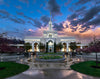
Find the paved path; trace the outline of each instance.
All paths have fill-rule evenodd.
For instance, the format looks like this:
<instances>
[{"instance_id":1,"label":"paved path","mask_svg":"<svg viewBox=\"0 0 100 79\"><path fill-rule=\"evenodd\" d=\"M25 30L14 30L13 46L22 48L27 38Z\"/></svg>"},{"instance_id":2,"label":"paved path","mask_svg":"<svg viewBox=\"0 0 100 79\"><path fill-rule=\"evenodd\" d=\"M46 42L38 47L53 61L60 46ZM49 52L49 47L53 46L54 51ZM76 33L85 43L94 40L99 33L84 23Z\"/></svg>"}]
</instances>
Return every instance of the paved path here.
<instances>
[{"instance_id":1,"label":"paved path","mask_svg":"<svg viewBox=\"0 0 100 79\"><path fill-rule=\"evenodd\" d=\"M98 78L90 76L85 75L72 70L67 70L53 69L39 70L40 69L36 70L34 69L30 69L18 75L8 78L6 79L100 79L100 78Z\"/></svg>"},{"instance_id":2,"label":"paved path","mask_svg":"<svg viewBox=\"0 0 100 79\"><path fill-rule=\"evenodd\" d=\"M49 69L45 70L35 70L31 69L31 71L29 68L29 70L20 74L13 77L7 78L8 79L100 79L100 78L97 78L89 76L82 74L79 73L72 70L53 70Z\"/></svg>"},{"instance_id":3,"label":"paved path","mask_svg":"<svg viewBox=\"0 0 100 79\"><path fill-rule=\"evenodd\" d=\"M30 69L29 69L26 71L22 73L12 77L6 78L7 79L100 79L100 78L90 76L79 73L75 71L69 69L69 67L66 67L69 65L65 66L64 65L63 63L44 63L40 62L42 63L30 63L29 66L30 64Z\"/></svg>"}]
</instances>

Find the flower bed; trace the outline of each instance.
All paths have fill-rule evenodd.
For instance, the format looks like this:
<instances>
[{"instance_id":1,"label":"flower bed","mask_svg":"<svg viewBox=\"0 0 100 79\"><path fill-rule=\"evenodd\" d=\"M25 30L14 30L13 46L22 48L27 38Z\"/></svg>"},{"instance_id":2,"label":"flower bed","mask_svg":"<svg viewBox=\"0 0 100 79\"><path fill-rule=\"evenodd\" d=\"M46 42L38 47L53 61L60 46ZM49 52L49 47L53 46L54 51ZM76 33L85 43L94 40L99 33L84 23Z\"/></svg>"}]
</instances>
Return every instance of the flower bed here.
<instances>
[{"instance_id":1,"label":"flower bed","mask_svg":"<svg viewBox=\"0 0 100 79\"><path fill-rule=\"evenodd\" d=\"M64 55L64 53L56 53L53 52L49 53L36 53L39 55Z\"/></svg>"},{"instance_id":2,"label":"flower bed","mask_svg":"<svg viewBox=\"0 0 100 79\"><path fill-rule=\"evenodd\" d=\"M51 55L47 55L49 56L39 56L39 59L58 59L63 58L63 56L59 56L53 55L55 56Z\"/></svg>"},{"instance_id":3,"label":"flower bed","mask_svg":"<svg viewBox=\"0 0 100 79\"><path fill-rule=\"evenodd\" d=\"M36 59L34 60L39 61L64 61L65 60L64 53L37 53Z\"/></svg>"}]
</instances>

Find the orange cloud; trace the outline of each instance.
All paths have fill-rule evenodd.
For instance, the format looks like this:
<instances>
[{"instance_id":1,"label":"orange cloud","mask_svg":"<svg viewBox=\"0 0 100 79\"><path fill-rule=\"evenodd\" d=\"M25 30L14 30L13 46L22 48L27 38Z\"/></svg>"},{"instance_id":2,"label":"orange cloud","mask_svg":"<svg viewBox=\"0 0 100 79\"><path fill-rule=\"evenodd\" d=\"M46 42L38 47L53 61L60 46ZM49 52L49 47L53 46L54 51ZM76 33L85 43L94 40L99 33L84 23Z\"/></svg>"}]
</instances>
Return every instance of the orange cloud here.
<instances>
[{"instance_id":1,"label":"orange cloud","mask_svg":"<svg viewBox=\"0 0 100 79\"><path fill-rule=\"evenodd\" d=\"M31 29L27 29L29 30L28 31L33 32L35 31Z\"/></svg>"},{"instance_id":2,"label":"orange cloud","mask_svg":"<svg viewBox=\"0 0 100 79\"><path fill-rule=\"evenodd\" d=\"M70 28L73 26L71 26L69 21L65 21L63 24L64 29L63 27L62 31L58 31L58 33L60 37L64 37L71 36L76 37L77 41L80 42L86 42L84 43L92 41L94 36L94 35L98 38L100 39L100 27L98 27L94 29L92 29L93 26L90 27L92 28L88 30L85 32L81 33L79 32L83 30L86 28L81 28L82 25L78 25L74 27L76 28L77 26L77 30L73 32L71 31L74 29ZM28 29L30 30L28 31L34 32L34 34L32 35L37 36L43 36L43 31L48 30L49 27L47 26L45 27L38 28L37 30ZM67 24L67 28L66 26Z\"/></svg>"},{"instance_id":3,"label":"orange cloud","mask_svg":"<svg viewBox=\"0 0 100 79\"><path fill-rule=\"evenodd\" d=\"M43 31L48 30L48 27L42 27L35 30L31 29L28 29L28 31L30 32L29 35L27 31L26 35L31 36L43 36Z\"/></svg>"},{"instance_id":4,"label":"orange cloud","mask_svg":"<svg viewBox=\"0 0 100 79\"><path fill-rule=\"evenodd\" d=\"M100 39L100 27L98 27L94 29L93 28L92 30L93 26L90 27L92 28L88 30L85 32L81 33L79 32L83 30L86 28L81 28L82 25L78 25L74 27L76 28L77 26L77 30L73 32L71 31L74 30L70 28L73 26L71 26L69 21L65 21L63 24L63 28L64 27L62 31L58 31L58 33L64 34L59 36L62 36L60 37L65 36L72 36L76 37L77 40L81 40L81 42L85 42L83 41L87 42L85 41L90 42L92 40L93 40L94 35L98 38ZM66 27L67 24L68 27Z\"/></svg>"}]
</instances>

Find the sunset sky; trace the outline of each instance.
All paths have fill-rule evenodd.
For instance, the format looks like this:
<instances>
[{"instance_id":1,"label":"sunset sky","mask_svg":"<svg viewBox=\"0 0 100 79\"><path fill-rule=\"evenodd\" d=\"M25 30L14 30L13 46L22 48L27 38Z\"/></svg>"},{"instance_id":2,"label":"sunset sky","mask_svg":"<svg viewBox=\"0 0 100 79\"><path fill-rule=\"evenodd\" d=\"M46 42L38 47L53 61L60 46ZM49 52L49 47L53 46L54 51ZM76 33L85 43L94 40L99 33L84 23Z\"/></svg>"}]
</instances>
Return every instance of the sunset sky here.
<instances>
[{"instance_id":1,"label":"sunset sky","mask_svg":"<svg viewBox=\"0 0 100 79\"><path fill-rule=\"evenodd\" d=\"M42 36L44 30L48 29L48 22L50 18L50 13L51 11L53 25L53 29L57 31L58 31L59 36L75 36L77 40L77 41L84 42L91 42L89 41L93 40L93 36L95 35L97 39L100 39L100 0L0 0L0 33L2 33L6 32L9 37L11 37L22 38L22 39L26 36Z\"/></svg>"}]
</instances>

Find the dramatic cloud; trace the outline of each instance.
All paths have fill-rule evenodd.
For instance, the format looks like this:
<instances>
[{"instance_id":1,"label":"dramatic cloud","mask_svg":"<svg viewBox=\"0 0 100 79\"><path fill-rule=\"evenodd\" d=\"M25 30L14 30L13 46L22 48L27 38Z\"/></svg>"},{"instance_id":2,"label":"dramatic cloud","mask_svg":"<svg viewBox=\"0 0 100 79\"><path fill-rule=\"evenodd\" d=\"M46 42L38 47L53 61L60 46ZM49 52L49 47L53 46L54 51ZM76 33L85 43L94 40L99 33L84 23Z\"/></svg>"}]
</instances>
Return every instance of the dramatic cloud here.
<instances>
[{"instance_id":1,"label":"dramatic cloud","mask_svg":"<svg viewBox=\"0 0 100 79\"><path fill-rule=\"evenodd\" d=\"M23 19L14 17L10 17L9 19L14 22L16 23L25 24L25 21Z\"/></svg>"},{"instance_id":2,"label":"dramatic cloud","mask_svg":"<svg viewBox=\"0 0 100 79\"><path fill-rule=\"evenodd\" d=\"M35 25L30 21L27 22L29 23L33 26Z\"/></svg>"},{"instance_id":3,"label":"dramatic cloud","mask_svg":"<svg viewBox=\"0 0 100 79\"><path fill-rule=\"evenodd\" d=\"M71 3L72 0L67 0L67 3L66 1L64 5L67 6Z\"/></svg>"},{"instance_id":4,"label":"dramatic cloud","mask_svg":"<svg viewBox=\"0 0 100 79\"><path fill-rule=\"evenodd\" d=\"M90 25L96 26L100 24L99 21L100 19L97 17L96 17L100 12L100 6L96 6L94 7L93 7L84 14L86 15L83 15L83 18L78 18L80 19L72 20L75 18L71 17L72 16L74 16L72 15L74 14L70 15L72 22L71 20L71 25L73 26L77 26L78 24L81 25L82 24L81 28L85 28L84 27L86 28L82 31L79 32L84 32L91 28ZM69 17L68 18L69 20Z\"/></svg>"},{"instance_id":5,"label":"dramatic cloud","mask_svg":"<svg viewBox=\"0 0 100 79\"><path fill-rule=\"evenodd\" d=\"M52 24L55 26L53 28L58 31L60 31L64 28L62 23L58 24L56 23Z\"/></svg>"},{"instance_id":6,"label":"dramatic cloud","mask_svg":"<svg viewBox=\"0 0 100 79\"><path fill-rule=\"evenodd\" d=\"M84 6L79 9L75 11L77 12L81 12L85 10L86 8L86 6Z\"/></svg>"},{"instance_id":7,"label":"dramatic cloud","mask_svg":"<svg viewBox=\"0 0 100 79\"><path fill-rule=\"evenodd\" d=\"M40 19L44 24L45 27L48 23L50 19L49 17L44 15L44 17L43 15Z\"/></svg>"},{"instance_id":8,"label":"dramatic cloud","mask_svg":"<svg viewBox=\"0 0 100 79\"><path fill-rule=\"evenodd\" d=\"M67 17L68 20L72 20L75 19L78 15L75 13Z\"/></svg>"},{"instance_id":9,"label":"dramatic cloud","mask_svg":"<svg viewBox=\"0 0 100 79\"><path fill-rule=\"evenodd\" d=\"M29 29L25 31L25 35L28 36L43 36L43 31L48 30L48 27L41 27L36 30L30 29Z\"/></svg>"},{"instance_id":10,"label":"dramatic cloud","mask_svg":"<svg viewBox=\"0 0 100 79\"><path fill-rule=\"evenodd\" d=\"M25 15L23 12L17 12L18 15L22 16L27 19L34 21L33 18L30 17Z\"/></svg>"},{"instance_id":11,"label":"dramatic cloud","mask_svg":"<svg viewBox=\"0 0 100 79\"><path fill-rule=\"evenodd\" d=\"M86 28L81 28L82 25L77 25L77 30L73 32L72 26L70 25L70 21L67 21L63 22L61 25L60 23L58 27L57 23L56 26L57 28L60 26L63 26L61 27L62 29L63 30L59 29L58 29L58 33L60 37L68 37L69 36L70 37L71 36L76 38L77 40L77 42L87 43L91 41L92 41L94 35L95 33L96 38L99 38L100 40L100 27L95 28L94 30L90 29L87 31L83 33L81 33L79 32L83 30ZM48 30L48 27L43 27L39 28L37 30L29 29L28 30L26 33L27 36L42 36L43 35L43 31ZM54 29L55 29L55 28L54 27ZM80 42L80 40L81 40L81 41ZM57 29L56 29L56 30L57 30Z\"/></svg>"},{"instance_id":12,"label":"dramatic cloud","mask_svg":"<svg viewBox=\"0 0 100 79\"><path fill-rule=\"evenodd\" d=\"M61 15L60 7L57 3L56 0L49 0L46 8L50 11L53 16L56 15Z\"/></svg>"},{"instance_id":13,"label":"dramatic cloud","mask_svg":"<svg viewBox=\"0 0 100 79\"><path fill-rule=\"evenodd\" d=\"M0 18L6 18L16 23L25 24L25 21L23 19L19 18L17 18L17 17L10 14L6 11L4 10L0 10Z\"/></svg>"},{"instance_id":14,"label":"dramatic cloud","mask_svg":"<svg viewBox=\"0 0 100 79\"><path fill-rule=\"evenodd\" d=\"M100 6L97 6L92 8L85 14L84 18L79 21L79 22L83 23L86 22L95 17L95 15L97 15L100 11Z\"/></svg>"},{"instance_id":15,"label":"dramatic cloud","mask_svg":"<svg viewBox=\"0 0 100 79\"><path fill-rule=\"evenodd\" d=\"M100 0L95 0L96 5L98 5L99 4L100 6Z\"/></svg>"},{"instance_id":16,"label":"dramatic cloud","mask_svg":"<svg viewBox=\"0 0 100 79\"><path fill-rule=\"evenodd\" d=\"M100 33L99 30L100 32L100 27L95 28L94 30L90 29L89 29L85 32L81 33L80 31L84 31L82 30L86 29L86 27L82 28L80 27L83 25L78 25L75 27L73 27L75 29L76 29L73 33L73 30L71 24L70 26L70 21L65 21L63 24L64 29L63 27L62 31L58 31L59 34L62 34L59 36L72 36L76 37L79 42L81 39L81 43L83 40L83 43L85 39L85 43L88 42L90 42L92 40L94 33L99 40L100 38ZM67 24L67 28L66 26ZM91 40L90 41L90 39L91 39Z\"/></svg>"},{"instance_id":17,"label":"dramatic cloud","mask_svg":"<svg viewBox=\"0 0 100 79\"><path fill-rule=\"evenodd\" d=\"M30 32L34 32L34 30L30 29L27 30Z\"/></svg>"},{"instance_id":18,"label":"dramatic cloud","mask_svg":"<svg viewBox=\"0 0 100 79\"><path fill-rule=\"evenodd\" d=\"M100 17L99 19L100 16L97 16L96 18L83 25L82 27L89 27L90 29L90 26L96 27L96 26L100 25Z\"/></svg>"},{"instance_id":19,"label":"dramatic cloud","mask_svg":"<svg viewBox=\"0 0 100 79\"><path fill-rule=\"evenodd\" d=\"M24 36L24 33L26 33L26 35L36 36L39 35L39 36L43 35L43 31L46 30L47 30L48 23L50 19L49 20L50 13L49 15L50 11L52 16L53 16L53 29L58 31L58 34L61 36L74 36L79 40L86 39L88 40L92 38L93 32L99 39L100 35L100 17L100 0L64 0L37 0L39 1L35 0L0 0L0 28L2 31L2 32L6 31L10 33L11 34L12 32L12 34L17 36L18 34ZM58 15L62 15L63 16L58 16ZM16 27L16 28L13 28L13 26ZM6 29L6 28L10 28L11 29ZM18 31L16 30L17 27ZM68 11L70 10L71 12ZM95 32L97 31L98 33ZM3 27L4 25L4 29ZM8 26L10 27L7 27ZM24 28L21 28L22 27ZM26 30L23 30L24 29Z\"/></svg>"},{"instance_id":20,"label":"dramatic cloud","mask_svg":"<svg viewBox=\"0 0 100 79\"><path fill-rule=\"evenodd\" d=\"M34 21L34 26L38 27L39 29L42 25L42 23L37 19L32 20Z\"/></svg>"},{"instance_id":21,"label":"dramatic cloud","mask_svg":"<svg viewBox=\"0 0 100 79\"><path fill-rule=\"evenodd\" d=\"M30 20L34 21L34 19L25 15L22 17L24 17Z\"/></svg>"},{"instance_id":22,"label":"dramatic cloud","mask_svg":"<svg viewBox=\"0 0 100 79\"><path fill-rule=\"evenodd\" d=\"M31 18L32 17L27 16L22 12L17 12L18 15L22 16L27 19L28 19L27 23L31 23L30 24L39 28L42 26L46 26L48 23L50 19L49 17L44 15L40 17L40 20Z\"/></svg>"},{"instance_id":23,"label":"dramatic cloud","mask_svg":"<svg viewBox=\"0 0 100 79\"><path fill-rule=\"evenodd\" d=\"M0 14L2 14L8 17L10 14L5 10L0 10Z\"/></svg>"},{"instance_id":24,"label":"dramatic cloud","mask_svg":"<svg viewBox=\"0 0 100 79\"><path fill-rule=\"evenodd\" d=\"M80 4L84 4L91 1L92 0L78 0L78 3L77 1L76 5Z\"/></svg>"}]
</instances>

